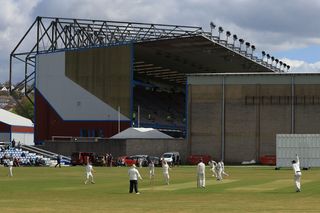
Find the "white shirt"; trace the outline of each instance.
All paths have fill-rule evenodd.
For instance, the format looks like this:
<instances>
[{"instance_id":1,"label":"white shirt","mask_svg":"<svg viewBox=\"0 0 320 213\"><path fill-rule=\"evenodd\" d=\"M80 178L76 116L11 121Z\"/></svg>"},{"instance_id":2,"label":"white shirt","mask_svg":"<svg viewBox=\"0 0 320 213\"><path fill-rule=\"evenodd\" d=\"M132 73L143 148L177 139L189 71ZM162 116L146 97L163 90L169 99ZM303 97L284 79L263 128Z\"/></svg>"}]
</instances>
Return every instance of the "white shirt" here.
<instances>
[{"instance_id":1,"label":"white shirt","mask_svg":"<svg viewBox=\"0 0 320 213\"><path fill-rule=\"evenodd\" d=\"M210 167L214 169L216 166L216 162L214 161L209 161L209 163L207 163L211 166Z\"/></svg>"},{"instance_id":2,"label":"white shirt","mask_svg":"<svg viewBox=\"0 0 320 213\"><path fill-rule=\"evenodd\" d=\"M142 179L141 178L139 171L135 168L133 167L128 170L129 179L132 180L138 180L138 178Z\"/></svg>"},{"instance_id":3,"label":"white shirt","mask_svg":"<svg viewBox=\"0 0 320 213\"><path fill-rule=\"evenodd\" d=\"M162 169L163 167L163 173L167 174L168 172L169 174L169 165L167 164L163 164Z\"/></svg>"},{"instance_id":4,"label":"white shirt","mask_svg":"<svg viewBox=\"0 0 320 213\"><path fill-rule=\"evenodd\" d=\"M197 167L197 173L200 174L205 174L205 164L202 162L200 162Z\"/></svg>"},{"instance_id":5,"label":"white shirt","mask_svg":"<svg viewBox=\"0 0 320 213\"><path fill-rule=\"evenodd\" d=\"M8 166L12 167L13 165L13 161L11 159L8 164Z\"/></svg>"},{"instance_id":6,"label":"white shirt","mask_svg":"<svg viewBox=\"0 0 320 213\"><path fill-rule=\"evenodd\" d=\"M88 164L87 164L86 168L86 172L89 173L91 173L93 168L92 165Z\"/></svg>"},{"instance_id":7,"label":"white shirt","mask_svg":"<svg viewBox=\"0 0 320 213\"><path fill-rule=\"evenodd\" d=\"M300 172L301 172L300 167L299 157L297 155L296 163L293 163L292 166L295 173Z\"/></svg>"}]
</instances>

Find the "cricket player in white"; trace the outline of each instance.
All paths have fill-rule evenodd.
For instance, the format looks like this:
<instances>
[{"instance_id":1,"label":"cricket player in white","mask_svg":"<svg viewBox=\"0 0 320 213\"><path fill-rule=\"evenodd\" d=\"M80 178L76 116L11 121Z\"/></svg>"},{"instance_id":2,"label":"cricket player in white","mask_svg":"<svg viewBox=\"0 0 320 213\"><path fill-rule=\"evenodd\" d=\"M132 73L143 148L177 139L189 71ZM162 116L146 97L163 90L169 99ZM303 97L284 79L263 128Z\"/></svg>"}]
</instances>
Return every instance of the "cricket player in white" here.
<instances>
[{"instance_id":1,"label":"cricket player in white","mask_svg":"<svg viewBox=\"0 0 320 213\"><path fill-rule=\"evenodd\" d=\"M129 178L130 184L129 189L129 193L132 193L134 188L134 191L135 189L136 194L140 194L140 192L138 190L138 179L139 177L142 181L142 178L139 172L136 168L136 166L134 163L131 168L128 171Z\"/></svg>"},{"instance_id":2,"label":"cricket player in white","mask_svg":"<svg viewBox=\"0 0 320 213\"><path fill-rule=\"evenodd\" d=\"M169 167L168 163L164 160L163 159L162 166L163 170L163 174L165 181L166 184L169 185L169 178L170 180L169 171Z\"/></svg>"},{"instance_id":3,"label":"cricket player in white","mask_svg":"<svg viewBox=\"0 0 320 213\"><path fill-rule=\"evenodd\" d=\"M301 190L301 185L300 180L301 182L301 176L302 174L300 168L300 164L299 157L296 153L296 160L294 160L292 161L292 165L294 172L294 179L296 187L296 192L300 192Z\"/></svg>"},{"instance_id":4,"label":"cricket player in white","mask_svg":"<svg viewBox=\"0 0 320 213\"><path fill-rule=\"evenodd\" d=\"M148 167L149 165L149 175L151 181L154 177L155 173L155 166L153 161L150 161Z\"/></svg>"},{"instance_id":5,"label":"cricket player in white","mask_svg":"<svg viewBox=\"0 0 320 213\"><path fill-rule=\"evenodd\" d=\"M205 164L204 164L202 159L201 159L197 166L197 187L205 188Z\"/></svg>"},{"instance_id":6,"label":"cricket player in white","mask_svg":"<svg viewBox=\"0 0 320 213\"><path fill-rule=\"evenodd\" d=\"M215 168L215 170L217 175L216 178L217 176L217 181L221 181L223 179L222 176L222 167L221 162L218 162Z\"/></svg>"},{"instance_id":7,"label":"cricket player in white","mask_svg":"<svg viewBox=\"0 0 320 213\"><path fill-rule=\"evenodd\" d=\"M224 165L223 161L220 161L221 169L221 177L223 175L228 176L230 175L226 173L224 169L225 168Z\"/></svg>"},{"instance_id":8,"label":"cricket player in white","mask_svg":"<svg viewBox=\"0 0 320 213\"><path fill-rule=\"evenodd\" d=\"M92 172L94 171L92 166L89 162L88 160L86 167L85 166L86 173L86 177L85 184L87 184L91 177L91 182L92 184L96 183L94 181Z\"/></svg>"},{"instance_id":9,"label":"cricket player in white","mask_svg":"<svg viewBox=\"0 0 320 213\"><path fill-rule=\"evenodd\" d=\"M208 163L211 168L212 174L213 177L217 177L216 169L215 168L217 164L215 161L211 160L212 161L208 161L210 162Z\"/></svg>"},{"instance_id":10,"label":"cricket player in white","mask_svg":"<svg viewBox=\"0 0 320 213\"><path fill-rule=\"evenodd\" d=\"M14 159L10 158L8 164L9 172L8 176L11 177L13 176L12 170L13 168L13 160Z\"/></svg>"}]
</instances>

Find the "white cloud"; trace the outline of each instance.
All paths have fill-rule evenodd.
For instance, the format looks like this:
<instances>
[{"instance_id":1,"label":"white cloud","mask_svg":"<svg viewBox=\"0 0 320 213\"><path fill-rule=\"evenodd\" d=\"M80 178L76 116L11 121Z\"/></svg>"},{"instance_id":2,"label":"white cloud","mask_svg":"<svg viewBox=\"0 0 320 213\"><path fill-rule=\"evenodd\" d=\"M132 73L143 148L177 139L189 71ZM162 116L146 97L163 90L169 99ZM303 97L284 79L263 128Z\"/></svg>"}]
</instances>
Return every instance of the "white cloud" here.
<instances>
[{"instance_id":1,"label":"white cloud","mask_svg":"<svg viewBox=\"0 0 320 213\"><path fill-rule=\"evenodd\" d=\"M293 60L285 58L284 59L280 59L284 62L290 65L290 69L289 71L293 73L302 73L300 72L307 73L315 73L320 72L320 61L319 61L315 63L308 63L304 61L298 60Z\"/></svg>"},{"instance_id":2,"label":"white cloud","mask_svg":"<svg viewBox=\"0 0 320 213\"><path fill-rule=\"evenodd\" d=\"M292 0L288 1L268 0L257 1L255 0L183 0L164 0L160 1L142 0L135 0L133 1L123 0L11 0L0 0L0 64L0 81L7 81L8 69L8 63L2 64L3 61L8 61L9 55L12 50L37 16L45 16L79 18L122 21L132 21L139 22L202 26L204 29L209 30L209 22L214 21L217 25L238 35L239 38L243 38L256 46L257 48L256 52L264 50L271 54L275 51L283 51L292 49L301 48L320 43L318 21L320 18L320 1L316 0ZM318 63L310 64L304 62L299 66L294 65L295 61L287 61L293 69L319 71L318 67Z\"/></svg>"},{"instance_id":3,"label":"white cloud","mask_svg":"<svg viewBox=\"0 0 320 213\"><path fill-rule=\"evenodd\" d=\"M31 15L35 7L39 1L37 0L0 0L0 21L1 19L0 26L0 64L1 62L0 69L0 82L8 81L9 57L10 53L26 31L31 24L34 18Z\"/></svg>"}]
</instances>

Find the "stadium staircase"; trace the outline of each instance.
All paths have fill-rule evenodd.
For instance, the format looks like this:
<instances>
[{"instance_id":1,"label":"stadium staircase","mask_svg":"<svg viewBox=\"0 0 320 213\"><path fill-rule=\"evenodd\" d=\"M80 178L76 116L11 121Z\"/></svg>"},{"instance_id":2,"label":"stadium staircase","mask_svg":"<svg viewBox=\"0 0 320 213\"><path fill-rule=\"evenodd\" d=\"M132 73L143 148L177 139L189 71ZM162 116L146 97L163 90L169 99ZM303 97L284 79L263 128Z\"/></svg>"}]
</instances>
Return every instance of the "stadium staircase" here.
<instances>
[{"instance_id":1,"label":"stadium staircase","mask_svg":"<svg viewBox=\"0 0 320 213\"><path fill-rule=\"evenodd\" d=\"M22 149L30 152L35 153L37 154L51 159L51 164L55 164L56 163L56 159L59 154L51 152L52 151L45 150L34 146L26 145L21 145L21 147ZM63 165L70 164L71 162L71 158L66 156L60 155L61 157L61 164Z\"/></svg>"}]
</instances>

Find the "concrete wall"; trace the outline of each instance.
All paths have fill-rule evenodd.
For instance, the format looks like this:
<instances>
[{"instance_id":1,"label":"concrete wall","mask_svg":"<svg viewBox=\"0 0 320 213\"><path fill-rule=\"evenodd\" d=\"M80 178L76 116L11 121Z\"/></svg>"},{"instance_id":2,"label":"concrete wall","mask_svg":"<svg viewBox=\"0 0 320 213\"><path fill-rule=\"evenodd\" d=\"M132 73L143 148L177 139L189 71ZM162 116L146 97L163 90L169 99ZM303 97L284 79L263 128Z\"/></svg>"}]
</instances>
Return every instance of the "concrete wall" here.
<instances>
[{"instance_id":1,"label":"concrete wall","mask_svg":"<svg viewBox=\"0 0 320 213\"><path fill-rule=\"evenodd\" d=\"M115 157L128 155L145 154L159 157L165 152L176 151L180 152L182 162L185 163L187 155L186 151L187 149L187 144L185 140L181 139L127 139L129 140L121 139L110 139L105 141L93 142L81 142L59 141L45 141L44 145L38 145L37 147L67 156L71 156L72 152L93 152L99 154L111 153Z\"/></svg>"},{"instance_id":2,"label":"concrete wall","mask_svg":"<svg viewBox=\"0 0 320 213\"><path fill-rule=\"evenodd\" d=\"M32 133L23 133L13 132L11 136L11 142L13 139L17 142L16 143L20 142L21 144L30 145L34 145L34 134Z\"/></svg>"},{"instance_id":3,"label":"concrete wall","mask_svg":"<svg viewBox=\"0 0 320 213\"><path fill-rule=\"evenodd\" d=\"M126 151L127 155L144 154L160 157L163 153L168 152L176 151L180 153L181 160L183 163L186 162L187 154L187 142L183 139L130 139L126 140Z\"/></svg>"},{"instance_id":4,"label":"concrete wall","mask_svg":"<svg viewBox=\"0 0 320 213\"><path fill-rule=\"evenodd\" d=\"M189 153L194 154L210 154L214 159L218 160L223 159L227 162L232 163L237 163L253 159L259 161L260 157L264 155L276 155L276 134L286 134L290 133L309 134L315 134L320 133L320 74L308 75L298 74L294 75L286 74L218 74L216 75L193 75L188 78L188 131Z\"/></svg>"},{"instance_id":5,"label":"concrete wall","mask_svg":"<svg viewBox=\"0 0 320 213\"><path fill-rule=\"evenodd\" d=\"M193 139L189 141L188 154L206 154L211 156L216 159L220 159L221 157L221 114L221 86L210 85L210 86L199 85L195 85L191 87L189 85L188 98L189 103L188 106L188 115L190 116L188 120L189 131L188 132L189 138Z\"/></svg>"},{"instance_id":6,"label":"concrete wall","mask_svg":"<svg viewBox=\"0 0 320 213\"><path fill-rule=\"evenodd\" d=\"M0 132L0 142L11 142L11 133L9 132Z\"/></svg>"},{"instance_id":7,"label":"concrete wall","mask_svg":"<svg viewBox=\"0 0 320 213\"><path fill-rule=\"evenodd\" d=\"M94 142L81 142L59 141L45 141L43 145L38 145L37 147L56 153L58 153L66 156L70 156L74 152L93 152L99 154L111 153L115 156L121 156L126 155L126 141L124 140L118 140L116 141L110 140L106 141Z\"/></svg>"}]
</instances>

